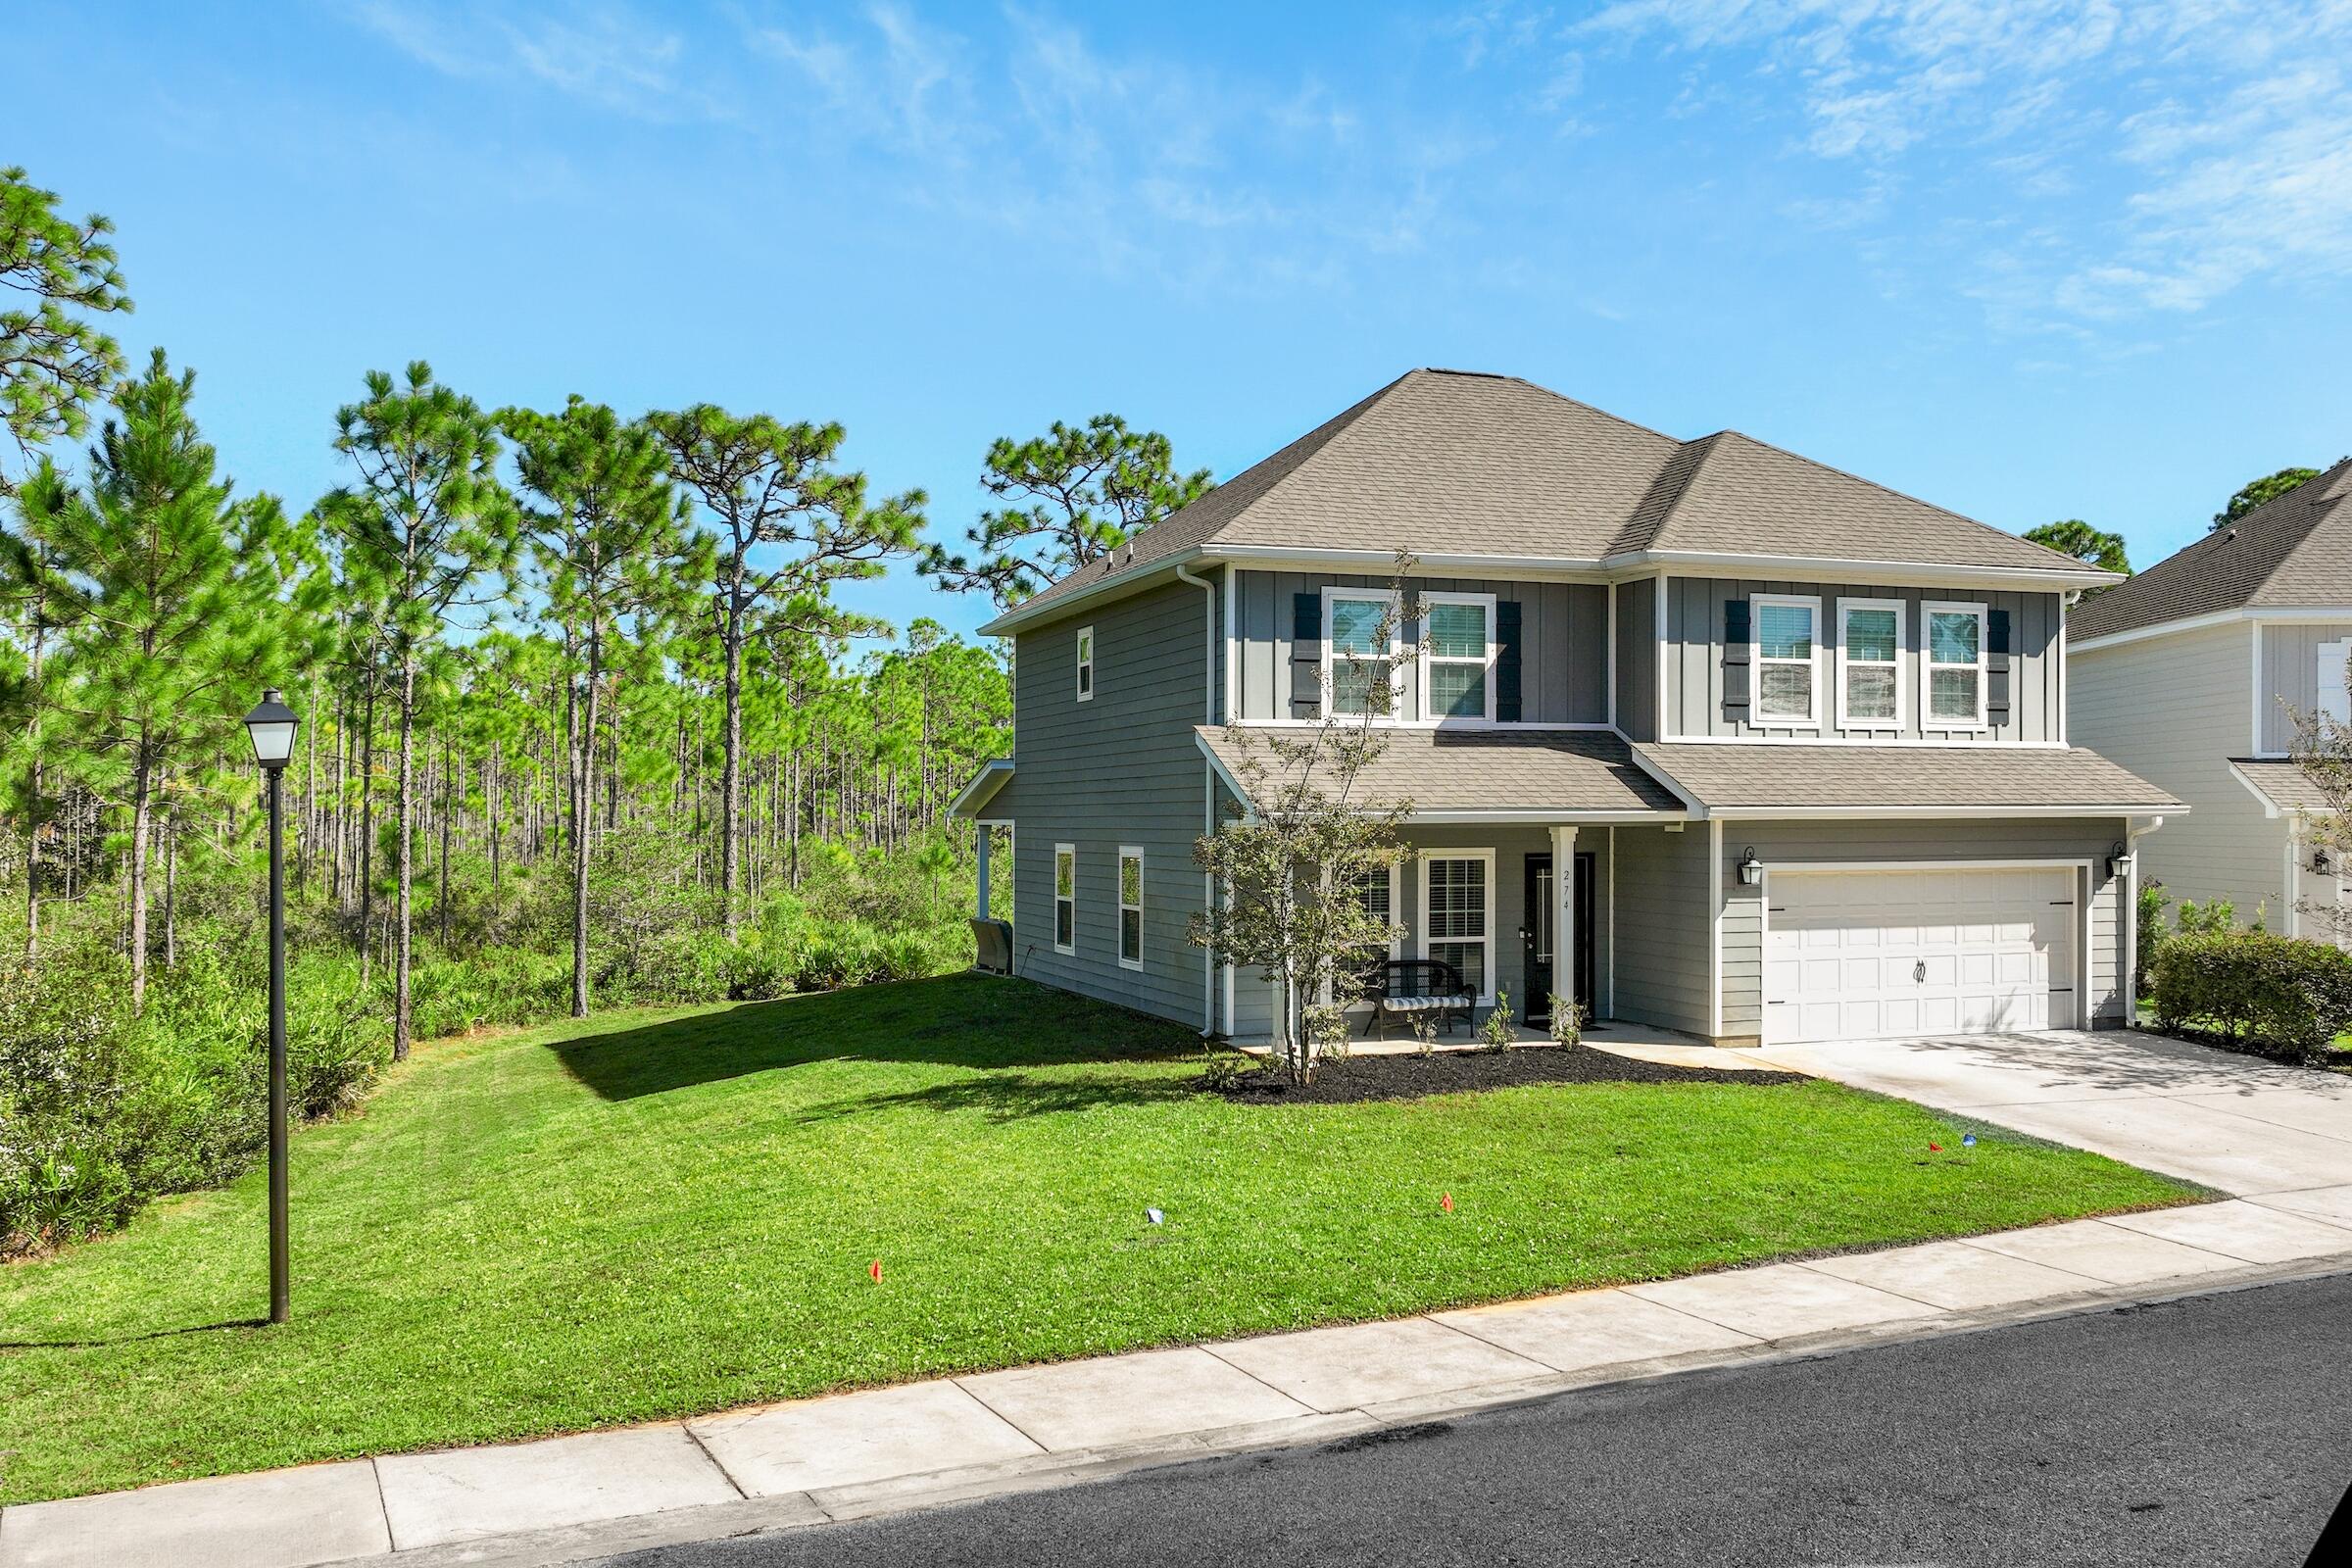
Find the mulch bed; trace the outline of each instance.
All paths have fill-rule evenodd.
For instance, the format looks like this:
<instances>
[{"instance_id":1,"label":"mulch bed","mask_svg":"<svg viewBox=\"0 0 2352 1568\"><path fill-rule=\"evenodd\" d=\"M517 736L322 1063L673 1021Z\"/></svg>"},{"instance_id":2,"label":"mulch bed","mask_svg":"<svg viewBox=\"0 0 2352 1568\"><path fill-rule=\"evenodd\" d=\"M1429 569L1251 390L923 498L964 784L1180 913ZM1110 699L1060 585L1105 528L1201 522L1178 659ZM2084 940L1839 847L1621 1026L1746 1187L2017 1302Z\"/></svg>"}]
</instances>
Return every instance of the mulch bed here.
<instances>
[{"instance_id":1,"label":"mulch bed","mask_svg":"<svg viewBox=\"0 0 2352 1568\"><path fill-rule=\"evenodd\" d=\"M1804 1082L1804 1074L1772 1071L1688 1067L1648 1061L1582 1046L1568 1047L1534 1045L1497 1053L1481 1051L1355 1056L1318 1064L1307 1087L1294 1086L1279 1067L1263 1066L1243 1074L1233 1086L1208 1090L1244 1103L1351 1103L1548 1083L1697 1083L1774 1085Z\"/></svg>"}]
</instances>

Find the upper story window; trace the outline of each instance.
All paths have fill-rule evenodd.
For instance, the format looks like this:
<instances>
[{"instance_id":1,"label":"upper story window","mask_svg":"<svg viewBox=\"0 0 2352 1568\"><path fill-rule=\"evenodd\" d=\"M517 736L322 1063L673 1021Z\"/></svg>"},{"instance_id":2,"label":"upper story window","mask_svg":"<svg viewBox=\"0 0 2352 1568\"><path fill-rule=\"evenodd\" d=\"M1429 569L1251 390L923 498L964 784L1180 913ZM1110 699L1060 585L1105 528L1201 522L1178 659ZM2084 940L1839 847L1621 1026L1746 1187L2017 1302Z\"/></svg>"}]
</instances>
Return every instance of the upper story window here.
<instances>
[{"instance_id":1,"label":"upper story window","mask_svg":"<svg viewBox=\"0 0 2352 1568\"><path fill-rule=\"evenodd\" d=\"M1092 626L1080 628L1076 637L1076 700L1082 702L1091 700L1095 690L1095 635Z\"/></svg>"},{"instance_id":2,"label":"upper story window","mask_svg":"<svg viewBox=\"0 0 2352 1568\"><path fill-rule=\"evenodd\" d=\"M1756 686L1754 709L1756 724L1816 728L1820 721L1817 659L1821 603L1818 598L1758 594L1753 599Z\"/></svg>"},{"instance_id":3,"label":"upper story window","mask_svg":"<svg viewBox=\"0 0 2352 1568\"><path fill-rule=\"evenodd\" d=\"M1396 595L1386 592L1325 589L1323 680L1332 714L1353 716L1394 716L1396 706L1400 626ZM1379 700L1380 682L1387 680L1386 701Z\"/></svg>"},{"instance_id":4,"label":"upper story window","mask_svg":"<svg viewBox=\"0 0 2352 1568\"><path fill-rule=\"evenodd\" d=\"M2352 680L2348 680L2348 664L2352 664L2352 640L2324 643L2317 650L2316 710L2340 724L2352 724Z\"/></svg>"},{"instance_id":5,"label":"upper story window","mask_svg":"<svg viewBox=\"0 0 2352 1568\"><path fill-rule=\"evenodd\" d=\"M1900 669L1904 606L1897 600L1843 599L1838 601L1838 715L1840 726L1851 729L1899 729L1902 724L1902 684Z\"/></svg>"},{"instance_id":6,"label":"upper story window","mask_svg":"<svg viewBox=\"0 0 2352 1568\"><path fill-rule=\"evenodd\" d=\"M1930 602L1923 605L1923 678L1925 690L1923 727L1941 729L1980 729L1985 727L1986 664L1986 607L1982 604Z\"/></svg>"},{"instance_id":7,"label":"upper story window","mask_svg":"<svg viewBox=\"0 0 2352 1568\"><path fill-rule=\"evenodd\" d=\"M1494 720L1495 708L1495 601L1492 595L1434 593L1422 594L1425 716L1437 722L1451 719Z\"/></svg>"}]
</instances>

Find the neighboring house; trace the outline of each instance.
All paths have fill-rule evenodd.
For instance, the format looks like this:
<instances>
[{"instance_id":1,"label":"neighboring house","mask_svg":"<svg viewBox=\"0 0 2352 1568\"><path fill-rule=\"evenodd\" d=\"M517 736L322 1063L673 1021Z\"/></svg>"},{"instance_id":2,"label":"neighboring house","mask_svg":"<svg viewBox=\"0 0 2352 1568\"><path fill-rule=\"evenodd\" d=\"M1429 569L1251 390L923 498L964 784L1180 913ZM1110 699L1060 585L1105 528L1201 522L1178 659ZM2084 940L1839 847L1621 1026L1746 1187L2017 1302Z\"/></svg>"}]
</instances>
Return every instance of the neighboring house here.
<instances>
[{"instance_id":1,"label":"neighboring house","mask_svg":"<svg viewBox=\"0 0 2352 1568\"><path fill-rule=\"evenodd\" d=\"M1018 973L1252 1042L1272 1029L1274 988L1187 943L1188 920L1216 892L1192 857L1195 840L1242 802L1235 763L1241 734L1308 724L1351 705L1349 655L1362 655L1400 547L1418 558L1405 640L1417 645L1372 787L1412 803L1411 860L1363 895L1400 927L1399 952L1452 961L1486 1001L1505 990L1523 1015L1570 990L1599 1017L1639 1020L1726 1043L2111 1024L2128 1017L2129 843L2178 800L2066 739L2064 596L2115 578L2000 531L1729 431L1683 443L1511 377L1423 369L1407 374L983 628L1015 639L1015 759L986 767L957 802L960 812L1013 838Z\"/></svg>"},{"instance_id":2,"label":"neighboring house","mask_svg":"<svg viewBox=\"0 0 2352 1568\"><path fill-rule=\"evenodd\" d=\"M2274 932L2330 936L2305 913L2305 905L2345 902L2344 878L2330 857L2303 842L2304 824L2327 804L2288 757L2295 740L2295 712L2325 711L2347 720L2347 661L2352 658L2352 459L2346 461L2074 610L2066 648L2074 677L2076 737L2192 804L2193 815L2143 841L2143 878L2160 879L2176 900L2232 902L2241 922L2260 916Z\"/></svg>"}]
</instances>

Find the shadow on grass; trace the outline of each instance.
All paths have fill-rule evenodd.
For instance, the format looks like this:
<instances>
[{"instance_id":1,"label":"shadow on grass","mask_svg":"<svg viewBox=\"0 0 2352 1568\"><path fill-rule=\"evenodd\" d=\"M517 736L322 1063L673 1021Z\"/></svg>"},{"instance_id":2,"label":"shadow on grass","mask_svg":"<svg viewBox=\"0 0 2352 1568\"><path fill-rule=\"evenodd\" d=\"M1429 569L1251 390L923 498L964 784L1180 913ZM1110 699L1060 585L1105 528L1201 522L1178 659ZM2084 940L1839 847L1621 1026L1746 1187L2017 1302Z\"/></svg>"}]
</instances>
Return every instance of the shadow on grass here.
<instances>
[{"instance_id":1,"label":"shadow on grass","mask_svg":"<svg viewBox=\"0 0 2352 1568\"><path fill-rule=\"evenodd\" d=\"M626 1100L818 1061L848 1059L924 1063L993 1069L1167 1057L1200 1050L1199 1039L1180 1025L1020 980L965 974L875 985L734 1006L724 1011L557 1042L552 1047L569 1076L608 1102ZM910 1102L937 1094L945 1109L957 1092L972 1105L1008 1115L1034 1113L1016 1109L1024 1082L1042 1098L1084 1095L1079 1086L1042 1084L1016 1078L998 1086L949 1086L897 1098ZM1091 1103L1129 1090L1149 1099L1149 1087L1104 1082ZM843 1112L878 1102L844 1102Z\"/></svg>"},{"instance_id":2,"label":"shadow on grass","mask_svg":"<svg viewBox=\"0 0 2352 1568\"><path fill-rule=\"evenodd\" d=\"M266 1317L231 1320L97 1339L41 1341L0 1341L0 1352L35 1349L87 1349L112 1348L130 1344L236 1329L256 1329L270 1326Z\"/></svg>"}]
</instances>

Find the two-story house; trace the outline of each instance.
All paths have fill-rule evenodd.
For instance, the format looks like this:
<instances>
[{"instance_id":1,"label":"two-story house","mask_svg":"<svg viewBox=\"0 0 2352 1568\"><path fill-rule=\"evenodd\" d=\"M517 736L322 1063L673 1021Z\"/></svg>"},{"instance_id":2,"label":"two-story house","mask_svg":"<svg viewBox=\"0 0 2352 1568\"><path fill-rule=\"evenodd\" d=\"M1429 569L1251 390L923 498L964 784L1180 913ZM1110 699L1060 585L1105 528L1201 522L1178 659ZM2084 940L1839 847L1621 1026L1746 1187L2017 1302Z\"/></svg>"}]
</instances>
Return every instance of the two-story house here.
<instances>
[{"instance_id":1,"label":"two-story house","mask_svg":"<svg viewBox=\"0 0 2352 1568\"><path fill-rule=\"evenodd\" d=\"M1250 809L1236 757L1250 736L1316 722L1364 700L1350 676L1383 623L1403 617L1404 664L1372 790L1410 803L1411 860L1364 896L1399 929L1399 953L1450 962L1486 1004L1504 991L1524 1015L1570 991L1592 1011L1728 1043L2089 1026L2127 1018L2131 844L2179 801L2066 738L2065 595L2114 578L2011 535L1730 431L1682 442L1509 376L1419 369L1400 378L983 628L1015 639L1015 755L976 776L957 808L1013 842L1017 973L1250 1042L1268 1037L1275 989L1187 942L1188 918L1217 895L1191 851L1227 811ZM1402 607L1384 617L1397 550L1418 562Z\"/></svg>"},{"instance_id":2,"label":"two-story house","mask_svg":"<svg viewBox=\"0 0 2352 1568\"><path fill-rule=\"evenodd\" d=\"M2241 922L2260 917L2272 931L2328 939L2340 933L2309 915L2310 906L2345 903L2345 876L2326 848L2306 842L2305 825L2328 805L2291 760L2298 713L2324 712L2352 721L2346 667L2352 657L2352 458L2075 609L2065 651L2074 669L2079 738L2193 805L2193 814L2146 840L2143 877L2159 878L2178 901L2230 900Z\"/></svg>"}]
</instances>

